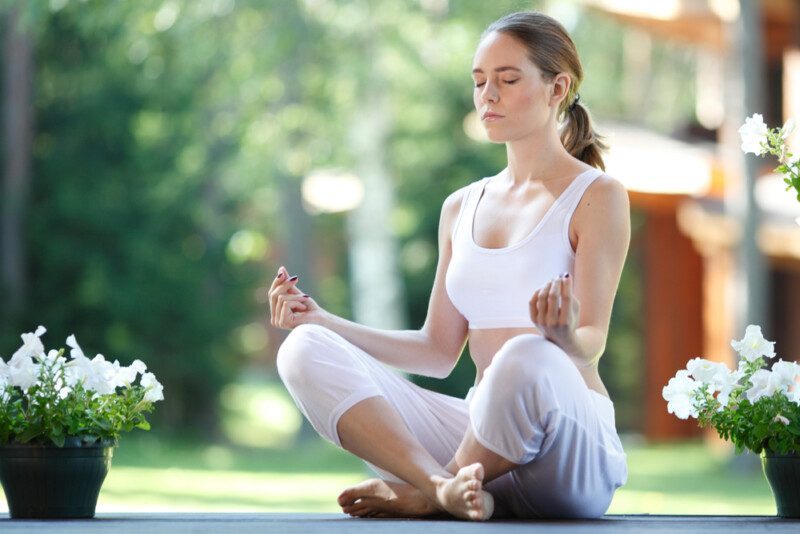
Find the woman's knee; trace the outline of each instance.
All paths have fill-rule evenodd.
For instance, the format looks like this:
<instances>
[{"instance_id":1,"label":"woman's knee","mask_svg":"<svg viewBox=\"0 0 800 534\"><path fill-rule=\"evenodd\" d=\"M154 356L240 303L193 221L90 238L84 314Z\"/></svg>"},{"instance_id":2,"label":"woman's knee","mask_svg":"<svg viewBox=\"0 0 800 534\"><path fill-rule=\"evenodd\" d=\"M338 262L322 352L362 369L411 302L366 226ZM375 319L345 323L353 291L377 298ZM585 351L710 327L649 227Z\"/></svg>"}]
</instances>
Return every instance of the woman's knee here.
<instances>
[{"instance_id":1,"label":"woman's knee","mask_svg":"<svg viewBox=\"0 0 800 534\"><path fill-rule=\"evenodd\" d=\"M495 374L502 375L504 380L518 380L524 383L530 383L553 373L557 375L563 371L564 367L572 365L564 351L554 343L540 335L532 334L523 334L509 339L500 349L493 358L491 365Z\"/></svg>"},{"instance_id":2,"label":"woman's knee","mask_svg":"<svg viewBox=\"0 0 800 534\"><path fill-rule=\"evenodd\" d=\"M326 329L321 326L313 324L303 324L294 328L285 339L278 350L276 364L279 375L284 383L309 379L314 370L317 366L314 360L318 360L324 353L324 346L327 340Z\"/></svg>"}]
</instances>

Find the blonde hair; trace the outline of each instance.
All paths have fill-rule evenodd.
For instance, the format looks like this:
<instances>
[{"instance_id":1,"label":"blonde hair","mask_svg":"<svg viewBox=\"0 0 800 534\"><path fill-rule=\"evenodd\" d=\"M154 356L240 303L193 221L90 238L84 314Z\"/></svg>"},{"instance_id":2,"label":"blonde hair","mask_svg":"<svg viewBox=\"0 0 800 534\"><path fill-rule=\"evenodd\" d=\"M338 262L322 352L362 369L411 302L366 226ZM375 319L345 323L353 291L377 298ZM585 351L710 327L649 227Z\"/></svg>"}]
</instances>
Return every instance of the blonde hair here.
<instances>
[{"instance_id":1,"label":"blonde hair","mask_svg":"<svg viewBox=\"0 0 800 534\"><path fill-rule=\"evenodd\" d=\"M528 57L539 69L548 81L563 72L570 75L571 81L567 96L561 101L558 112L559 119L566 120L560 136L563 145L572 156L592 166L605 170L602 152L608 148L602 138L594 131L590 115L586 106L579 101L578 89L583 79L583 71L574 42L561 24L550 16L535 11L523 11L509 14L492 23L481 35L481 39L493 32L503 33L514 37L527 48Z\"/></svg>"}]
</instances>

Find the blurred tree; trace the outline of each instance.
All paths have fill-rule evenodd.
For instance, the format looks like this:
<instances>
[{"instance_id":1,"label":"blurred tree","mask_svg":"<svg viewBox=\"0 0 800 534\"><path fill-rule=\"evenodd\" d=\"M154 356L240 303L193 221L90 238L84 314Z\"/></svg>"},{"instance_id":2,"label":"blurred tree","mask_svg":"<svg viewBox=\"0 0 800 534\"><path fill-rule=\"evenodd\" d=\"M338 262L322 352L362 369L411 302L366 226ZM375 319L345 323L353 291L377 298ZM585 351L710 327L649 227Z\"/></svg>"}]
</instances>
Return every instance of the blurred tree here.
<instances>
[{"instance_id":1,"label":"blurred tree","mask_svg":"<svg viewBox=\"0 0 800 534\"><path fill-rule=\"evenodd\" d=\"M398 259L384 258L399 273L409 329L423 324L436 265L438 213L447 194L467 183L498 172L505 164L505 147L473 140L465 131L473 109L470 65L481 32L489 22L512 10L542 7L542 2L421 0L407 3L388 0L141 0L134 2L56 0L0 1L6 21L16 6L35 60L32 96L34 124L28 210L8 192L12 174L5 170L2 209L4 237L16 217L23 217L15 233L28 253L22 272L30 281L18 314L0 323L0 349L4 355L16 349L19 333L46 324L51 347L75 332L86 350L103 350L125 362L141 357L164 382L167 400L155 414L158 429L191 430L217 436L218 395L224 385L252 367L271 363L265 347L277 345L283 333L265 328L264 295L280 263L302 276L302 288L332 312L352 319L354 283L344 215L306 213L299 193L302 180L317 168L379 169L381 187L390 195L379 234L395 239ZM567 18L587 72L582 97L599 116L622 116L627 108L622 83L624 38L616 25L577 10ZM603 375L614 398L635 389L639 363L637 276L627 269L615 308ZM428 388L463 396L474 377L474 366L466 355L448 380L413 378ZM8 291L26 288L13 273L13 244L3 237L3 310L11 300ZM382 121L370 147L356 142L365 117ZM24 143L24 128L7 126L3 133L6 148ZM656 57L650 66L654 78L662 77L676 65ZM19 111L9 84L21 81L6 73L5 108ZM26 155L24 147L4 150L4 168ZM664 94L654 83L652 101L675 98L674 86ZM4 73L15 65L5 44ZM661 125L666 120L661 114L650 121ZM5 27L6 44L13 34Z\"/></svg>"}]
</instances>

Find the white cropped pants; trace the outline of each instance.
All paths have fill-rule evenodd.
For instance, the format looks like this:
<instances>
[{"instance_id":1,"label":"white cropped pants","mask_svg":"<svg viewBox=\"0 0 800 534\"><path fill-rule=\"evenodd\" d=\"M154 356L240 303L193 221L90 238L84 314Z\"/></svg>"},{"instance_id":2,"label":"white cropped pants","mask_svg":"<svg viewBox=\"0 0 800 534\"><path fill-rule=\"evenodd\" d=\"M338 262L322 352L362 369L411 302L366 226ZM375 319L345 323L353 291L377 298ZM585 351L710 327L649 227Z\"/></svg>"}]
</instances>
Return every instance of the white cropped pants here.
<instances>
[{"instance_id":1,"label":"white cropped pants","mask_svg":"<svg viewBox=\"0 0 800 534\"><path fill-rule=\"evenodd\" d=\"M443 466L451 461L470 424L477 440L488 449L521 466L485 484L485 488L495 498L495 517L540 518L597 518L606 512L616 489L627 482L626 456L616 431L614 405L608 398L588 388L576 367L561 349L541 336L530 334L516 336L504 344L494 357L481 382L462 399L427 390L411 382L394 369L383 364L333 331L317 325L306 324L295 328L280 347L277 362L279 374L298 407L322 437L341 447L337 429L338 419L352 406L369 397L382 396L393 406L422 446ZM384 480L402 482L393 474L367 463Z\"/></svg>"}]
</instances>

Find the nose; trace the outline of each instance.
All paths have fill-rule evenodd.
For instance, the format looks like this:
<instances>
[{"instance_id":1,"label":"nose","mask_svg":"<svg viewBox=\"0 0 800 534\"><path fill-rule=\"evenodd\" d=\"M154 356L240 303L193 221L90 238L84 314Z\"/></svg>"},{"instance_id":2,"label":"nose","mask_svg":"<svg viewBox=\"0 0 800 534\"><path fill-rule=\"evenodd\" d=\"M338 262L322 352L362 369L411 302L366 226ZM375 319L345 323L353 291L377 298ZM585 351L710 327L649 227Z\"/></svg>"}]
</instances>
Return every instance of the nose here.
<instances>
[{"instance_id":1,"label":"nose","mask_svg":"<svg viewBox=\"0 0 800 534\"><path fill-rule=\"evenodd\" d=\"M480 94L481 101L484 102L496 103L499 98L496 88L493 83L487 80L484 85Z\"/></svg>"}]
</instances>

